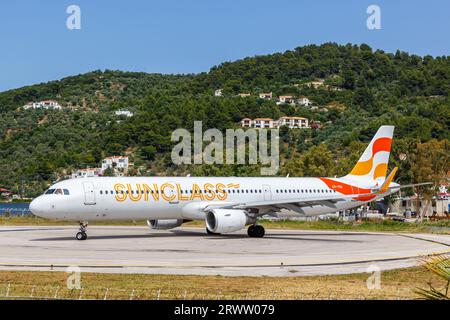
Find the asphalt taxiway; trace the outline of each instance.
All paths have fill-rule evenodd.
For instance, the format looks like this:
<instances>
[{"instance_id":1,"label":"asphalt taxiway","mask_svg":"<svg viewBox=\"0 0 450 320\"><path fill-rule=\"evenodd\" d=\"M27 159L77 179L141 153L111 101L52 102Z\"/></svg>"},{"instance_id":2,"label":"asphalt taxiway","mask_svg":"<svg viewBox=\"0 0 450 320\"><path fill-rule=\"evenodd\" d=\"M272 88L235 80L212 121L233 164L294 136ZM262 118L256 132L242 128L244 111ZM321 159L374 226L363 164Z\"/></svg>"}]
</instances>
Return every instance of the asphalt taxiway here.
<instances>
[{"instance_id":1,"label":"asphalt taxiway","mask_svg":"<svg viewBox=\"0 0 450 320\"><path fill-rule=\"evenodd\" d=\"M44 227L0 226L0 270L35 270L46 271L53 270L64 271L69 266L78 266L85 272L126 273L218 275L233 276L286 276L340 274L373 271L375 267L381 270L407 267L419 264L423 255L450 253L450 236L445 235L320 231L280 230L266 230L265 238L248 238L245 230L227 235L215 236L207 235L202 228L181 228L165 231L150 230L146 227L90 226L88 230L88 241L75 241L77 227L65 226Z\"/></svg>"}]
</instances>

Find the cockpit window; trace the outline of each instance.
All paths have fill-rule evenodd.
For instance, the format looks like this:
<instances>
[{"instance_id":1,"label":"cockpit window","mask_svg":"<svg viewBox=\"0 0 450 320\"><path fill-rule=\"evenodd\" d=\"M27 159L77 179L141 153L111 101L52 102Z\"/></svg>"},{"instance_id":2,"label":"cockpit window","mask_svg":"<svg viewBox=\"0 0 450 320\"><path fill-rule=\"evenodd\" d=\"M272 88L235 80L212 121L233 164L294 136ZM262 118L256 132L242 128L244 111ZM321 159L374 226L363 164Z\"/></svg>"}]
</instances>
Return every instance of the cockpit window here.
<instances>
[{"instance_id":1,"label":"cockpit window","mask_svg":"<svg viewBox=\"0 0 450 320\"><path fill-rule=\"evenodd\" d=\"M70 193L68 189L49 189L43 194L49 195L49 194L66 195L70 195Z\"/></svg>"}]
</instances>

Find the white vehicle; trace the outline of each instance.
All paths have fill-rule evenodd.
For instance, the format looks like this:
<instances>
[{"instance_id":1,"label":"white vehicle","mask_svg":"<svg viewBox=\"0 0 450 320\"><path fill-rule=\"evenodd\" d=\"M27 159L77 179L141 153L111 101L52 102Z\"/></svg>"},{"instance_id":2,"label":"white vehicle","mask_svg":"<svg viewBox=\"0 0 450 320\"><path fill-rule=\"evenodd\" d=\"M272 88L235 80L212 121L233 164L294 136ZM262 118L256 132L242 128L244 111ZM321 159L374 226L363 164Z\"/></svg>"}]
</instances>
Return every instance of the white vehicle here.
<instances>
[{"instance_id":1,"label":"white vehicle","mask_svg":"<svg viewBox=\"0 0 450 320\"><path fill-rule=\"evenodd\" d=\"M392 182L397 167L386 177L394 126L381 126L350 174L340 178L232 177L95 177L62 181L53 185L42 195L33 200L29 207L32 213L41 217L80 222L80 230L76 235L76 239L81 240L87 239L86 229L87 221L110 220L146 220L151 229L171 229L179 226L184 222L192 220L206 220L207 232L211 234L221 234L237 231L249 225L247 234L251 237L264 237L265 229L256 223L259 217L286 209L292 210L300 215L319 215L357 207L369 201L373 201L395 192L404 187Z\"/></svg>"}]
</instances>

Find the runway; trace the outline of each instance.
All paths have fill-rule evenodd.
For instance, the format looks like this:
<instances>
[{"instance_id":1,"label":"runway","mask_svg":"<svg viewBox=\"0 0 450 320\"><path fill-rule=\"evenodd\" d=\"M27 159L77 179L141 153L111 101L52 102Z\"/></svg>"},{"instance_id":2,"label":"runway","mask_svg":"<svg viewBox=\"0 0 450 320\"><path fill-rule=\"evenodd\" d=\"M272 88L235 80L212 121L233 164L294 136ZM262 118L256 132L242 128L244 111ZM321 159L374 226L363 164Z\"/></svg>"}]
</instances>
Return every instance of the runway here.
<instances>
[{"instance_id":1,"label":"runway","mask_svg":"<svg viewBox=\"0 0 450 320\"><path fill-rule=\"evenodd\" d=\"M65 271L68 266L79 266L82 272L168 274L184 274L238 276L297 276L354 273L377 269L383 270L407 267L419 264L420 255L450 253L450 235L375 233L322 231L267 230L264 238L248 238L245 231L219 236L209 236L200 228L179 228L167 231L156 231L143 227L90 226L88 230L89 239L85 241L77 241L74 237L78 227L67 226L41 227L1 226L0 231L0 270L36 270L47 271L52 270Z\"/></svg>"}]
</instances>

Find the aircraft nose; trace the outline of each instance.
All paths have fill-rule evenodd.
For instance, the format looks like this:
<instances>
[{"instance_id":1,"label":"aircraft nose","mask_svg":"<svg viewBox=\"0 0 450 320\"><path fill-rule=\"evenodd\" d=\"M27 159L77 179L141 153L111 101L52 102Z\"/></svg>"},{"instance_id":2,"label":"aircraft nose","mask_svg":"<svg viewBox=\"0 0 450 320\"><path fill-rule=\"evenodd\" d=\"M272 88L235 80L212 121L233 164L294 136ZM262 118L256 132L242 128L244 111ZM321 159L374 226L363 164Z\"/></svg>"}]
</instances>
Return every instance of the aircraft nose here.
<instances>
[{"instance_id":1,"label":"aircraft nose","mask_svg":"<svg viewBox=\"0 0 450 320\"><path fill-rule=\"evenodd\" d=\"M43 200L39 197L30 202L29 209L34 215L39 216L43 213Z\"/></svg>"}]
</instances>

